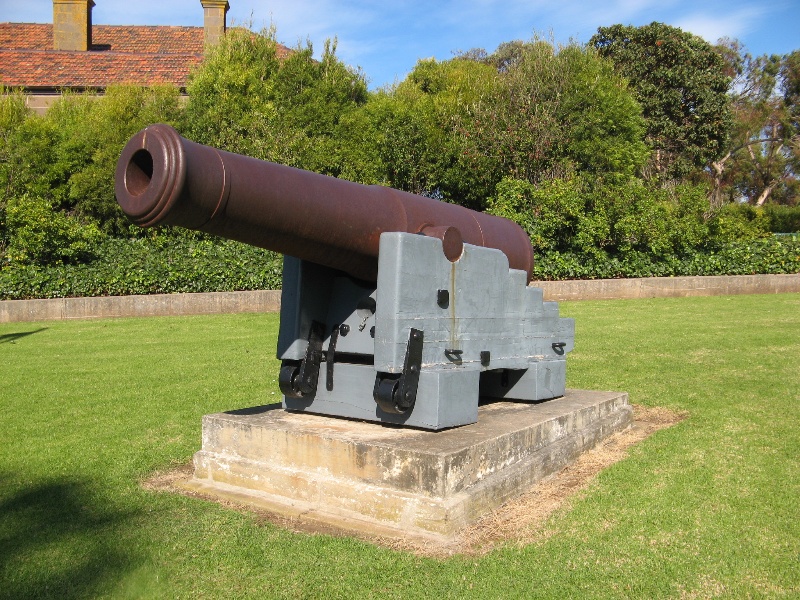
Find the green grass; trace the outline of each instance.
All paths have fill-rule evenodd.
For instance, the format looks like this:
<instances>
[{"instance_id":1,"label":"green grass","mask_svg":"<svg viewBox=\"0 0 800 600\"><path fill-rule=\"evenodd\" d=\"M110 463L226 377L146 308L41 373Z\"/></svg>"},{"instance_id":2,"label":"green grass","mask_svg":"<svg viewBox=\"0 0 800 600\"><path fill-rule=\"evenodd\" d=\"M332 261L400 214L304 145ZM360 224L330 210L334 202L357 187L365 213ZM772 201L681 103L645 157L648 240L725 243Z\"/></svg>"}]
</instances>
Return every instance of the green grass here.
<instances>
[{"instance_id":1,"label":"green grass","mask_svg":"<svg viewBox=\"0 0 800 600\"><path fill-rule=\"evenodd\" d=\"M577 318L577 346L568 363L570 387L627 390L633 402L688 411L689 418L632 448L629 457L602 473L584 495L549 519L533 545L501 548L485 556L435 560L380 548L354 539L287 532L256 517L193 498L142 489L138 483L152 472L186 462L199 447L201 414L277 401L276 314L12 324L0 325L0 598L164 597L168 598L541 597L799 597L800 585L800 294L784 295L562 303L562 313Z\"/></svg>"}]
</instances>

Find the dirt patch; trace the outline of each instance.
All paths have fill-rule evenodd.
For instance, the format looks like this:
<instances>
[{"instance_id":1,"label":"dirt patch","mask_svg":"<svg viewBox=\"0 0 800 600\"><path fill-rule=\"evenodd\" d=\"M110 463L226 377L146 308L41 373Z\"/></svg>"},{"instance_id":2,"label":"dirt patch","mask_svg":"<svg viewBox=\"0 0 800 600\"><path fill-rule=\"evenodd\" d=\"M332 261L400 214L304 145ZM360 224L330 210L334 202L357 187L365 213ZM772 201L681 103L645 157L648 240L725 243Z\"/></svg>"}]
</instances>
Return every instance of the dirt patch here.
<instances>
[{"instance_id":1,"label":"dirt patch","mask_svg":"<svg viewBox=\"0 0 800 600\"><path fill-rule=\"evenodd\" d=\"M176 487L178 483L185 481L191 478L193 474L193 466L191 462L186 464L182 464L170 470L157 472L141 482L142 488L152 491L179 491L183 494L183 491Z\"/></svg>"},{"instance_id":2,"label":"dirt patch","mask_svg":"<svg viewBox=\"0 0 800 600\"><path fill-rule=\"evenodd\" d=\"M540 482L527 492L497 508L463 531L453 541L441 542L410 537L390 537L350 531L304 519L302 515L291 517L275 514L266 510L186 489L180 485L192 477L192 465L184 465L168 471L157 473L142 483L144 488L155 491L169 491L214 501L233 509L256 515L259 521L271 523L298 532L321 534L354 536L382 546L426 556L443 557L458 554L476 555L488 552L500 545L524 546L544 539L549 535L543 526L548 517L558 509L565 508L587 488L599 472L624 458L631 446L645 439L657 431L671 426L685 419L687 415L662 408L651 408L634 405L634 421L632 427L609 437L597 447L578 458L575 462Z\"/></svg>"}]
</instances>

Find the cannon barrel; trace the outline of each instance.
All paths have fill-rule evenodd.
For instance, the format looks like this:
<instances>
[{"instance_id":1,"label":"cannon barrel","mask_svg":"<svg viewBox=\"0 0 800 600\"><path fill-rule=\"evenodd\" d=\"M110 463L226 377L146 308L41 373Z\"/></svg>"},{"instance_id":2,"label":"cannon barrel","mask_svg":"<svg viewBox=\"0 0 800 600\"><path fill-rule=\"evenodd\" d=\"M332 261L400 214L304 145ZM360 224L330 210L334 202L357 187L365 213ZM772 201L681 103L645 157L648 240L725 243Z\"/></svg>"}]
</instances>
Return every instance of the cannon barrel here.
<instances>
[{"instance_id":1,"label":"cannon barrel","mask_svg":"<svg viewBox=\"0 0 800 600\"><path fill-rule=\"evenodd\" d=\"M461 255L463 243L499 249L507 256L511 268L525 271L530 279L533 263L532 248L527 234L514 222L429 198L381 186L368 186L223 151L189 141L168 125L158 124L147 127L133 136L125 146L118 161L115 178L116 197L122 209L132 222L140 226L175 225L206 232L289 255L343 271L357 278L372 281L377 279L379 236L385 232L421 233L442 239L445 255L453 262Z\"/></svg>"}]
</instances>

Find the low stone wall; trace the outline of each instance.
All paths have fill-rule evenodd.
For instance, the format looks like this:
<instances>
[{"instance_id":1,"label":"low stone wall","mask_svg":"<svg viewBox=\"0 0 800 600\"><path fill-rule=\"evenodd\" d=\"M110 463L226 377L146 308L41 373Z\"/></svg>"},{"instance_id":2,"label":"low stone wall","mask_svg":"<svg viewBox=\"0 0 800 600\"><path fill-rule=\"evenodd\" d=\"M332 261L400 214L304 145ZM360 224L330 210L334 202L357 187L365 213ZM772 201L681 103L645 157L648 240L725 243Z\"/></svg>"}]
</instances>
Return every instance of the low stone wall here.
<instances>
[{"instance_id":1,"label":"low stone wall","mask_svg":"<svg viewBox=\"0 0 800 600\"><path fill-rule=\"evenodd\" d=\"M0 302L0 323L14 322L96 318L188 315L258 312L277 312L280 307L280 291L264 290L254 291L202 293L70 298L34 300L13 300Z\"/></svg>"},{"instance_id":2,"label":"low stone wall","mask_svg":"<svg viewBox=\"0 0 800 600\"><path fill-rule=\"evenodd\" d=\"M280 291L255 291L103 297L0 301L0 323L73 319L150 316L165 316L278 311L280 307ZM587 300L753 294L800 293L800 274L780 275L720 276L535 282L530 285L543 288L545 300Z\"/></svg>"},{"instance_id":3,"label":"low stone wall","mask_svg":"<svg viewBox=\"0 0 800 600\"><path fill-rule=\"evenodd\" d=\"M545 300L563 301L568 300L632 299L641 298L701 296L751 294L766 294L800 292L800 274L782 275L708 276L684 277L662 277L631 279L611 279L532 282L531 285L543 288Z\"/></svg>"}]
</instances>

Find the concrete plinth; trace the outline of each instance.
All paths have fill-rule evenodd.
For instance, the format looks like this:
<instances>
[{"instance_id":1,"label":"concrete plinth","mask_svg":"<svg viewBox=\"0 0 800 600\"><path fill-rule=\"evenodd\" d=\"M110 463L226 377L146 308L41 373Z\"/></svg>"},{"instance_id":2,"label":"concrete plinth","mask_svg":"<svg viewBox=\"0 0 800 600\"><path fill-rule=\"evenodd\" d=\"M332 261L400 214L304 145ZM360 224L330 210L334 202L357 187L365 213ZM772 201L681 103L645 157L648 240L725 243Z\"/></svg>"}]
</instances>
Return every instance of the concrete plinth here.
<instances>
[{"instance_id":1,"label":"concrete plinth","mask_svg":"<svg viewBox=\"0 0 800 600\"><path fill-rule=\"evenodd\" d=\"M477 424L435 432L284 411L278 405L204 416L203 421L203 444L194 457L195 474L189 485L196 490L258 504L283 514L297 515L351 529L448 538L489 511L525 491L542 478L563 468L610 434L630 426L633 414L626 393L567 390L564 397L535 404L499 401L480 406Z\"/></svg>"}]
</instances>

